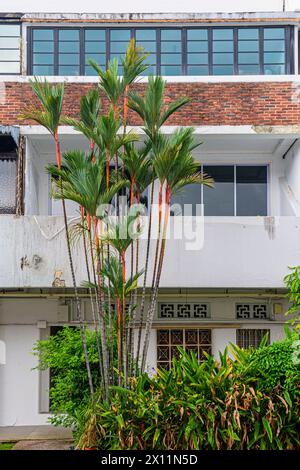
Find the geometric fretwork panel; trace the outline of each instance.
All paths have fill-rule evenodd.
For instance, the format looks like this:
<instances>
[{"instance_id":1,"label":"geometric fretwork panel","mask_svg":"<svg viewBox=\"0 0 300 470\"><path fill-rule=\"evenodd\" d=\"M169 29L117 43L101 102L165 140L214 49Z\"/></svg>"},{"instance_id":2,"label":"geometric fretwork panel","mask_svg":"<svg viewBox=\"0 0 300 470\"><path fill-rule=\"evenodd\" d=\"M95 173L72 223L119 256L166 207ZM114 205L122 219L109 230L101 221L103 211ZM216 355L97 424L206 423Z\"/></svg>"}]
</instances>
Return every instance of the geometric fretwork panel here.
<instances>
[{"instance_id":1,"label":"geometric fretwork panel","mask_svg":"<svg viewBox=\"0 0 300 470\"><path fill-rule=\"evenodd\" d=\"M169 318L178 319L192 320L195 319L206 319L210 317L209 305L205 303L160 303L158 309L158 317L161 319L171 319Z\"/></svg>"},{"instance_id":2,"label":"geometric fretwork panel","mask_svg":"<svg viewBox=\"0 0 300 470\"><path fill-rule=\"evenodd\" d=\"M267 305L265 304L257 304L253 305L253 318L258 319L266 319L267 317Z\"/></svg>"},{"instance_id":3,"label":"geometric fretwork panel","mask_svg":"<svg viewBox=\"0 0 300 470\"><path fill-rule=\"evenodd\" d=\"M192 328L188 329L157 329L157 363L158 367L169 370L171 366L173 358L179 358L180 354L180 347L189 352L194 354L200 362L206 359L206 353L211 354L211 329L197 329Z\"/></svg>"},{"instance_id":4,"label":"geometric fretwork panel","mask_svg":"<svg viewBox=\"0 0 300 470\"><path fill-rule=\"evenodd\" d=\"M255 304L249 303L251 304L236 304L236 318L239 319L247 319L264 320L269 318L268 313L268 309L267 304Z\"/></svg>"},{"instance_id":5,"label":"geometric fretwork panel","mask_svg":"<svg viewBox=\"0 0 300 470\"><path fill-rule=\"evenodd\" d=\"M248 304L237 304L236 307L236 317L239 319L250 319L250 305Z\"/></svg>"}]
</instances>

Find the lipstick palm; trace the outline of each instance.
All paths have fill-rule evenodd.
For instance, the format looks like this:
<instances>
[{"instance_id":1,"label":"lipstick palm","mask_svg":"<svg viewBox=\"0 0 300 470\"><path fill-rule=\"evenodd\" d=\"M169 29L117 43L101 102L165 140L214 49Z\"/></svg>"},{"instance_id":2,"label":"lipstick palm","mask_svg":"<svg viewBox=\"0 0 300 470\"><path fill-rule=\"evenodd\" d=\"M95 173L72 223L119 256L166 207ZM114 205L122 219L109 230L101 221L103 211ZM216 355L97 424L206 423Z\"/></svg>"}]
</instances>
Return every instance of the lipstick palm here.
<instances>
[{"instance_id":1,"label":"lipstick palm","mask_svg":"<svg viewBox=\"0 0 300 470\"><path fill-rule=\"evenodd\" d=\"M139 216L138 212L133 211L129 211L128 215L120 217L115 220L111 218L106 220L107 226L107 232L103 238L103 241L109 242L110 246L118 256L121 261L121 269L123 286L125 286L126 282L126 253L135 238L139 237L142 231L141 225L137 223L138 216ZM118 312L118 359L119 383L121 379L121 372L123 369L125 384L127 381L127 354L125 314L126 310L125 293L123 289L121 308Z\"/></svg>"},{"instance_id":2,"label":"lipstick palm","mask_svg":"<svg viewBox=\"0 0 300 470\"><path fill-rule=\"evenodd\" d=\"M97 220L98 211L103 211L118 191L124 186L125 182L120 181L110 184L108 189L106 185L105 164L105 157L101 155L92 163L93 153L87 155L83 152L79 151L64 152L62 162L62 166L60 169L53 165L48 166L48 170L52 177L56 177L55 182L56 191L54 188L53 197L57 199L61 199L62 195L60 188L61 184L63 188L63 197L79 204L86 212L91 220ZM102 299L100 294L100 311L98 317L101 337L103 381L106 397L108 392L108 382L109 372L106 335L106 328L103 316ZM97 232L97 224L95 224L95 236L97 241L98 237ZM100 282L96 291L98 292L101 287Z\"/></svg>"},{"instance_id":3,"label":"lipstick palm","mask_svg":"<svg viewBox=\"0 0 300 470\"><path fill-rule=\"evenodd\" d=\"M145 369L149 345L150 331L157 302L158 291L162 270L165 252L167 232L169 217L171 196L182 189L191 184L200 184L212 186L213 180L199 170L199 163L192 157L192 150L200 144L194 144L193 137L193 128L181 128L174 133L169 139L163 138L160 139L160 147L154 157L153 162L154 171L160 183L160 193L164 190L164 201L165 205L164 212L164 219L161 239L156 240L160 248L157 264L154 268L154 287L152 294L146 322L144 344L141 366L143 372Z\"/></svg>"},{"instance_id":4,"label":"lipstick palm","mask_svg":"<svg viewBox=\"0 0 300 470\"><path fill-rule=\"evenodd\" d=\"M61 166L61 153L58 132L61 119L64 96L64 84L51 85L45 81L41 82L36 79L30 81L32 89L39 102L40 107L31 107L26 110L23 117L32 120L47 129L54 139L56 155L57 165L60 170ZM69 231L65 203L62 186L60 186L64 221L66 236L69 261L76 303L77 317L79 322L87 372L90 390L91 394L94 395L94 390L88 354L87 347L85 329L81 312L81 306L79 298L71 249Z\"/></svg>"}]
</instances>

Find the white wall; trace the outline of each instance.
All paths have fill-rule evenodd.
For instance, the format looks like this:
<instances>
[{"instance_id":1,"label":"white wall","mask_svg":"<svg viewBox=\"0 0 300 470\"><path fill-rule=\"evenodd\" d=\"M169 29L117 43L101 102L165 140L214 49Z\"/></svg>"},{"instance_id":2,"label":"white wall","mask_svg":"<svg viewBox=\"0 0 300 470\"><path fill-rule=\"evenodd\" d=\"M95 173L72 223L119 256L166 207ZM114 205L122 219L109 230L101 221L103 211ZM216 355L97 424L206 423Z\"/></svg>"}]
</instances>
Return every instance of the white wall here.
<instances>
[{"instance_id":1,"label":"white wall","mask_svg":"<svg viewBox=\"0 0 300 470\"><path fill-rule=\"evenodd\" d=\"M85 2L70 0L58 1L60 0L53 0L50 2L44 2L42 5L36 0L1 0L1 12L7 11L12 12L16 11L23 12L69 12L82 13L80 12L101 13L142 12L236 12L275 11L282 11L283 7L283 0L212 0L208 1L190 0L185 1L183 5L171 0L155 0L149 2L138 0L132 0L125 2L118 0L112 0L107 4L98 0L85 0ZM300 0L286 0L286 10L292 10L300 7Z\"/></svg>"},{"instance_id":2,"label":"white wall","mask_svg":"<svg viewBox=\"0 0 300 470\"><path fill-rule=\"evenodd\" d=\"M34 342L39 339L39 331L36 326L24 325L4 326L0 324L0 339L6 343L6 365L0 365L0 426L16 426L36 424L46 424L47 416L38 413L39 399L39 373L31 369L36 366L36 359L31 353Z\"/></svg>"}]
</instances>

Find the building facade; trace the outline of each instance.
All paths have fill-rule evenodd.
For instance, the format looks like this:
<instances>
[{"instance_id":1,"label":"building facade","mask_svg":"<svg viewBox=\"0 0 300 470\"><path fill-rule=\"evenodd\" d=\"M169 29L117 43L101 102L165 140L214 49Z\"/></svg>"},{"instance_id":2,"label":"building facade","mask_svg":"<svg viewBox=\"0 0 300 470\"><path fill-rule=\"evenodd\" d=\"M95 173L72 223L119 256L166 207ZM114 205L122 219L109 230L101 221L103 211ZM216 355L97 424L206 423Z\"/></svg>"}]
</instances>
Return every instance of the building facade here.
<instances>
[{"instance_id":1,"label":"building facade","mask_svg":"<svg viewBox=\"0 0 300 470\"><path fill-rule=\"evenodd\" d=\"M257 346L266 332L272 342L283 337L284 314L288 307L283 279L289 267L300 263L300 88L298 53L300 11L283 9L285 2L277 2L272 11L268 1L265 11L244 13L196 13L187 8L187 13L117 13L4 13L0 15L0 353L0 426L45 424L49 415L49 374L32 370L37 363L31 349L37 340L46 338L64 324L74 324L72 286L65 244L64 225L60 205L50 198L50 181L44 167L55 160L52 139L44 129L23 119L22 112L32 103L33 97L29 81L33 75L47 78L51 83L66 82L65 114L78 117L80 97L98 83L87 60L92 58L105 68L110 58L122 56L131 37L149 53L149 73L162 75L167 81L167 100L187 95L192 100L171 118L163 129L167 135L178 126L194 126L196 139L203 142L194 152L204 171L214 178L215 190L191 188L172 202L203 205L203 213L185 221L190 230L190 240L171 238L168 243L157 309L151 337L148 367L168 367L178 344L198 352L200 360L205 350L217 356L230 342L246 347ZM87 146L83 137L67 126L60 126L62 150ZM86 279L80 253L75 253L77 284ZM82 302L87 323L92 319L83 291ZM70 222L78 217L78 209L70 204L68 208ZM128 122L139 132L139 121L131 113ZM57 274L65 287L52 287ZM146 87L146 76L136 86L140 91ZM171 220L171 228L177 224L175 215Z\"/></svg>"}]
</instances>

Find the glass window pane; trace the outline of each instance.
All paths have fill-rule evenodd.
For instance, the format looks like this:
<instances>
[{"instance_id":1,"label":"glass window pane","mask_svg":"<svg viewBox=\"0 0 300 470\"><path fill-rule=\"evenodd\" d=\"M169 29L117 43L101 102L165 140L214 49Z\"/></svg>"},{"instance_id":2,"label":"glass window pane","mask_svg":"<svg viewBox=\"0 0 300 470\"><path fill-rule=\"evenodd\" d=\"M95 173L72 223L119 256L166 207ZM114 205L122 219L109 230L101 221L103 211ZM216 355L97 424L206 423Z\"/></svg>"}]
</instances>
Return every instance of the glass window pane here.
<instances>
[{"instance_id":1,"label":"glass window pane","mask_svg":"<svg viewBox=\"0 0 300 470\"><path fill-rule=\"evenodd\" d=\"M189 75L193 75L197 76L197 75L201 76L205 76L209 75L209 70L207 66L188 66L187 69L187 74Z\"/></svg>"},{"instance_id":2,"label":"glass window pane","mask_svg":"<svg viewBox=\"0 0 300 470\"><path fill-rule=\"evenodd\" d=\"M259 31L258 29L250 28L240 28L238 31L238 39L246 40L249 39L258 39L259 35Z\"/></svg>"},{"instance_id":3,"label":"glass window pane","mask_svg":"<svg viewBox=\"0 0 300 470\"><path fill-rule=\"evenodd\" d=\"M264 67L264 74L269 75L269 74L274 75L278 75L285 74L285 65L267 65L265 66Z\"/></svg>"},{"instance_id":4,"label":"glass window pane","mask_svg":"<svg viewBox=\"0 0 300 470\"><path fill-rule=\"evenodd\" d=\"M264 28L264 39L284 39L285 33L285 29L283 28Z\"/></svg>"},{"instance_id":5,"label":"glass window pane","mask_svg":"<svg viewBox=\"0 0 300 470\"><path fill-rule=\"evenodd\" d=\"M162 42L161 45L161 52L165 52L180 53L181 51L181 42Z\"/></svg>"},{"instance_id":6,"label":"glass window pane","mask_svg":"<svg viewBox=\"0 0 300 470\"><path fill-rule=\"evenodd\" d=\"M53 53L54 51L54 42L46 41L42 41L44 42L33 42L33 52L46 53Z\"/></svg>"},{"instance_id":7,"label":"glass window pane","mask_svg":"<svg viewBox=\"0 0 300 470\"><path fill-rule=\"evenodd\" d=\"M156 65L150 65L141 75L145 76L150 75L156 75Z\"/></svg>"},{"instance_id":8,"label":"glass window pane","mask_svg":"<svg viewBox=\"0 0 300 470\"><path fill-rule=\"evenodd\" d=\"M260 73L260 69L259 65L239 65L239 74L242 75L259 75Z\"/></svg>"},{"instance_id":9,"label":"glass window pane","mask_svg":"<svg viewBox=\"0 0 300 470\"><path fill-rule=\"evenodd\" d=\"M257 53L239 53L238 56L238 60L240 64L258 64L259 62L259 54Z\"/></svg>"},{"instance_id":10,"label":"glass window pane","mask_svg":"<svg viewBox=\"0 0 300 470\"><path fill-rule=\"evenodd\" d=\"M188 52L207 52L208 50L208 42L203 42L205 41L199 42L195 41L193 42L188 42L187 44L187 48Z\"/></svg>"},{"instance_id":11,"label":"glass window pane","mask_svg":"<svg viewBox=\"0 0 300 470\"><path fill-rule=\"evenodd\" d=\"M119 54L125 54L126 51L128 47L128 42L112 42L110 45L110 50L112 54L118 53Z\"/></svg>"},{"instance_id":12,"label":"glass window pane","mask_svg":"<svg viewBox=\"0 0 300 470\"><path fill-rule=\"evenodd\" d=\"M4 160L0 159L0 214L8 214L15 213L16 207L16 160Z\"/></svg>"},{"instance_id":13,"label":"glass window pane","mask_svg":"<svg viewBox=\"0 0 300 470\"><path fill-rule=\"evenodd\" d=\"M233 66L213 66L213 75L233 75L234 73L234 71Z\"/></svg>"},{"instance_id":14,"label":"glass window pane","mask_svg":"<svg viewBox=\"0 0 300 470\"><path fill-rule=\"evenodd\" d=\"M17 62L0 62L0 73L3 74L19 74L20 72L20 63L19 61Z\"/></svg>"},{"instance_id":15,"label":"glass window pane","mask_svg":"<svg viewBox=\"0 0 300 470\"><path fill-rule=\"evenodd\" d=\"M226 40L233 39L233 30L231 29L225 28L227 29L213 29L213 40Z\"/></svg>"},{"instance_id":16,"label":"glass window pane","mask_svg":"<svg viewBox=\"0 0 300 470\"><path fill-rule=\"evenodd\" d=\"M89 29L85 30L85 38L88 42L90 40L93 41L100 41L105 40L105 30L95 29Z\"/></svg>"},{"instance_id":17,"label":"glass window pane","mask_svg":"<svg viewBox=\"0 0 300 470\"><path fill-rule=\"evenodd\" d=\"M85 55L85 62L88 63L88 60L91 59L95 61L99 64L105 64L106 60L106 58L105 54L101 54L91 53Z\"/></svg>"},{"instance_id":18,"label":"glass window pane","mask_svg":"<svg viewBox=\"0 0 300 470\"><path fill-rule=\"evenodd\" d=\"M79 53L79 42L59 42L59 52L64 52L69 53L67 52Z\"/></svg>"},{"instance_id":19,"label":"glass window pane","mask_svg":"<svg viewBox=\"0 0 300 470\"><path fill-rule=\"evenodd\" d=\"M264 54L264 61L266 64L271 63L276 63L274 64L280 63L284 63L285 61L285 54L281 52L275 53L277 52L270 53L272 52L268 52Z\"/></svg>"},{"instance_id":20,"label":"glass window pane","mask_svg":"<svg viewBox=\"0 0 300 470\"><path fill-rule=\"evenodd\" d=\"M79 30L63 29L65 30L59 30L59 40L62 41L78 41L79 39Z\"/></svg>"},{"instance_id":21,"label":"glass window pane","mask_svg":"<svg viewBox=\"0 0 300 470\"><path fill-rule=\"evenodd\" d=\"M145 64L151 64L156 65L156 54L149 54L146 59L145 62Z\"/></svg>"},{"instance_id":22,"label":"glass window pane","mask_svg":"<svg viewBox=\"0 0 300 470\"><path fill-rule=\"evenodd\" d=\"M213 51L216 52L233 52L233 41L220 41L216 42L213 42Z\"/></svg>"},{"instance_id":23,"label":"glass window pane","mask_svg":"<svg viewBox=\"0 0 300 470\"><path fill-rule=\"evenodd\" d=\"M33 39L36 40L53 40L54 35L54 31L50 29L37 29L33 30Z\"/></svg>"},{"instance_id":24,"label":"glass window pane","mask_svg":"<svg viewBox=\"0 0 300 470\"><path fill-rule=\"evenodd\" d=\"M187 39L190 40L207 40L208 36L208 31L205 29L188 29L187 32Z\"/></svg>"},{"instance_id":25,"label":"glass window pane","mask_svg":"<svg viewBox=\"0 0 300 470\"><path fill-rule=\"evenodd\" d=\"M106 51L106 43L104 42L85 42L85 51L89 53L105 53Z\"/></svg>"},{"instance_id":26,"label":"glass window pane","mask_svg":"<svg viewBox=\"0 0 300 470\"><path fill-rule=\"evenodd\" d=\"M20 51L18 50L1 50L0 48L0 61L18 61L20 58Z\"/></svg>"},{"instance_id":27,"label":"glass window pane","mask_svg":"<svg viewBox=\"0 0 300 470\"><path fill-rule=\"evenodd\" d=\"M136 30L136 40L151 40L155 41L156 39L156 32L155 30L139 29L141 30Z\"/></svg>"},{"instance_id":28,"label":"glass window pane","mask_svg":"<svg viewBox=\"0 0 300 470\"><path fill-rule=\"evenodd\" d=\"M181 67L182 66L169 66L161 65L161 75L165 75L169 76L176 75L174 76L181 75L182 72Z\"/></svg>"},{"instance_id":29,"label":"glass window pane","mask_svg":"<svg viewBox=\"0 0 300 470\"><path fill-rule=\"evenodd\" d=\"M178 215L192 216L201 215L201 207L195 207L201 204L201 186L196 184L188 186L178 193L171 197L171 215L177 216Z\"/></svg>"},{"instance_id":30,"label":"glass window pane","mask_svg":"<svg viewBox=\"0 0 300 470\"><path fill-rule=\"evenodd\" d=\"M259 42L257 41L239 41L238 46L239 53L240 52L250 52L255 51L253 52L259 51Z\"/></svg>"},{"instance_id":31,"label":"glass window pane","mask_svg":"<svg viewBox=\"0 0 300 470\"><path fill-rule=\"evenodd\" d=\"M85 68L85 75L90 76L96 76L98 75L96 71L95 72L94 68L88 65L86 65ZM99 64L102 69L106 68L105 67L104 64Z\"/></svg>"},{"instance_id":32,"label":"glass window pane","mask_svg":"<svg viewBox=\"0 0 300 470\"><path fill-rule=\"evenodd\" d=\"M0 37L19 37L20 35L20 25L15 25L3 24L1 25L0 26Z\"/></svg>"},{"instance_id":33,"label":"glass window pane","mask_svg":"<svg viewBox=\"0 0 300 470\"><path fill-rule=\"evenodd\" d=\"M173 29L168 30L164 29L166 30L161 30L161 40L167 40L171 41L172 40L176 40L180 41L181 39L181 30L171 30Z\"/></svg>"},{"instance_id":34,"label":"glass window pane","mask_svg":"<svg viewBox=\"0 0 300 470\"><path fill-rule=\"evenodd\" d=\"M216 64L233 64L233 54L229 53L223 53L225 54L218 53L214 53L213 56L213 63Z\"/></svg>"},{"instance_id":35,"label":"glass window pane","mask_svg":"<svg viewBox=\"0 0 300 470\"><path fill-rule=\"evenodd\" d=\"M156 43L154 42L149 42L143 41L145 42L137 41L136 44L137 47L143 47L146 52L156 52Z\"/></svg>"},{"instance_id":36,"label":"glass window pane","mask_svg":"<svg viewBox=\"0 0 300 470\"><path fill-rule=\"evenodd\" d=\"M59 66L59 75L72 76L78 76L79 74L79 66L74 65L70 66L64 65L63 66Z\"/></svg>"},{"instance_id":37,"label":"glass window pane","mask_svg":"<svg viewBox=\"0 0 300 470\"><path fill-rule=\"evenodd\" d=\"M264 51L285 51L285 42L281 40L265 40L264 43Z\"/></svg>"},{"instance_id":38,"label":"glass window pane","mask_svg":"<svg viewBox=\"0 0 300 470\"><path fill-rule=\"evenodd\" d=\"M187 59L187 63L190 64L208 64L208 54L188 54Z\"/></svg>"},{"instance_id":39,"label":"glass window pane","mask_svg":"<svg viewBox=\"0 0 300 470\"><path fill-rule=\"evenodd\" d=\"M214 179L214 188L203 187L204 207L204 214L207 216L234 216L234 166L204 166L203 171Z\"/></svg>"},{"instance_id":40,"label":"glass window pane","mask_svg":"<svg viewBox=\"0 0 300 470\"><path fill-rule=\"evenodd\" d=\"M267 216L267 166L236 166L236 195L237 215L240 216Z\"/></svg>"},{"instance_id":41,"label":"glass window pane","mask_svg":"<svg viewBox=\"0 0 300 470\"><path fill-rule=\"evenodd\" d=\"M54 67L51 65L37 65L33 66L33 75L54 75Z\"/></svg>"},{"instance_id":42,"label":"glass window pane","mask_svg":"<svg viewBox=\"0 0 300 470\"><path fill-rule=\"evenodd\" d=\"M181 64L181 55L177 54L161 54L161 63L164 64Z\"/></svg>"},{"instance_id":43,"label":"glass window pane","mask_svg":"<svg viewBox=\"0 0 300 470\"><path fill-rule=\"evenodd\" d=\"M62 65L66 65L73 64L71 65L78 64L79 66L79 55L75 54L59 54L59 64Z\"/></svg>"},{"instance_id":44,"label":"glass window pane","mask_svg":"<svg viewBox=\"0 0 300 470\"><path fill-rule=\"evenodd\" d=\"M54 55L52 54L33 54L33 63L36 64L53 64L54 62Z\"/></svg>"},{"instance_id":45,"label":"glass window pane","mask_svg":"<svg viewBox=\"0 0 300 470\"><path fill-rule=\"evenodd\" d=\"M0 37L0 48L13 49L18 49L20 45L20 38L18 37Z\"/></svg>"},{"instance_id":46,"label":"glass window pane","mask_svg":"<svg viewBox=\"0 0 300 470\"><path fill-rule=\"evenodd\" d=\"M129 30L123 30L111 29L110 32L110 37L111 41L129 41L131 37L131 31Z\"/></svg>"}]
</instances>

